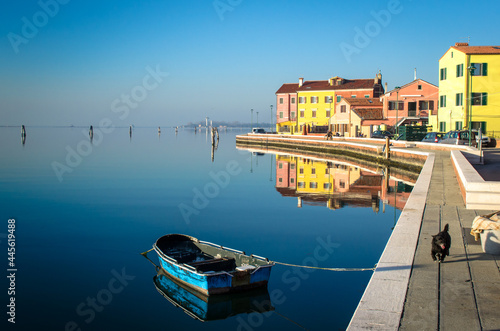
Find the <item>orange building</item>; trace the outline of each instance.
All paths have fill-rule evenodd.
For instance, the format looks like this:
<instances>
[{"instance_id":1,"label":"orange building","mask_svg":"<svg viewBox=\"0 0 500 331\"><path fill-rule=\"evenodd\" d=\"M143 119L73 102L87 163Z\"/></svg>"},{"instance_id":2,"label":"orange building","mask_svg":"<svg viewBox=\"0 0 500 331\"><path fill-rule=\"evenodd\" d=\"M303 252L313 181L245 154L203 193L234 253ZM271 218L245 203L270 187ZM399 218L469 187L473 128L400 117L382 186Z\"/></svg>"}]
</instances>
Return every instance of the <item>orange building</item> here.
<instances>
[{"instance_id":1,"label":"orange building","mask_svg":"<svg viewBox=\"0 0 500 331\"><path fill-rule=\"evenodd\" d=\"M415 79L414 81L395 89L386 92L382 97L384 114L387 119L387 124L391 126L395 127L397 121L397 126L414 124L423 125L427 125L429 116L437 114L438 106L439 90L438 86L425 81L421 79Z\"/></svg>"}]
</instances>

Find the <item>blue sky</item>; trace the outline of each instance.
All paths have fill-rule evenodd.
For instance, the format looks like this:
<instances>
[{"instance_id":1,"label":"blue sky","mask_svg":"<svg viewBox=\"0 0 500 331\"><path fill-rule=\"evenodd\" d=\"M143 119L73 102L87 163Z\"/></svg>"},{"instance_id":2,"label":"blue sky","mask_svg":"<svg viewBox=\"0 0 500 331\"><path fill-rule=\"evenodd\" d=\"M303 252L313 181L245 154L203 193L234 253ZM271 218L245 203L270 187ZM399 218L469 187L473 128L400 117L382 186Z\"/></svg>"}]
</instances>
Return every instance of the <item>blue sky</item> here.
<instances>
[{"instance_id":1,"label":"blue sky","mask_svg":"<svg viewBox=\"0 0 500 331\"><path fill-rule=\"evenodd\" d=\"M275 92L284 83L297 82L300 76L308 80L325 80L335 75L350 78L373 78L379 69L390 88L413 81L413 70L417 67L418 77L433 83L438 84L438 60L454 42L465 42L469 36L471 45L500 45L500 30L498 23L499 1L460 1L338 1L324 0L292 1L230 0L122 1L42 0L4 3L0 15L0 81L0 125L96 125L104 118L109 118L116 126L174 126L205 119L250 122L250 108L260 112L261 119L270 120L270 105L275 105Z\"/></svg>"}]
</instances>

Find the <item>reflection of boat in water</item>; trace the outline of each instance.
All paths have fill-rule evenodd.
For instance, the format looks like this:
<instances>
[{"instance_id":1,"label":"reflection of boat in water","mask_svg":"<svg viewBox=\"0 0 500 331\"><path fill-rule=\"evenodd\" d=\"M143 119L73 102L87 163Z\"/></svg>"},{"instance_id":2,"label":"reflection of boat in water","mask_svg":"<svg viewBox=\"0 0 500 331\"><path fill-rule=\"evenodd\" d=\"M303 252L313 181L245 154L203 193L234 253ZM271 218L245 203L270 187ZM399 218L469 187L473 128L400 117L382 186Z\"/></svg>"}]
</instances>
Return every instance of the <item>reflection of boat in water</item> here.
<instances>
[{"instance_id":1,"label":"reflection of boat in water","mask_svg":"<svg viewBox=\"0 0 500 331\"><path fill-rule=\"evenodd\" d=\"M190 236L178 234L169 234L158 239L152 247L158 255L161 266L165 271L184 285L206 295L219 294L238 291L267 286L273 262L265 258L254 255L247 255L243 252L199 240Z\"/></svg>"},{"instance_id":2,"label":"reflection of boat in water","mask_svg":"<svg viewBox=\"0 0 500 331\"><path fill-rule=\"evenodd\" d=\"M208 321L225 319L229 317L244 313L251 313L255 312L262 313L274 310L267 289L263 287L240 293L226 294L215 296L206 296L183 285L159 268L158 273L153 279L156 289L169 301L175 306L181 308L186 314L203 322Z\"/></svg>"}]
</instances>

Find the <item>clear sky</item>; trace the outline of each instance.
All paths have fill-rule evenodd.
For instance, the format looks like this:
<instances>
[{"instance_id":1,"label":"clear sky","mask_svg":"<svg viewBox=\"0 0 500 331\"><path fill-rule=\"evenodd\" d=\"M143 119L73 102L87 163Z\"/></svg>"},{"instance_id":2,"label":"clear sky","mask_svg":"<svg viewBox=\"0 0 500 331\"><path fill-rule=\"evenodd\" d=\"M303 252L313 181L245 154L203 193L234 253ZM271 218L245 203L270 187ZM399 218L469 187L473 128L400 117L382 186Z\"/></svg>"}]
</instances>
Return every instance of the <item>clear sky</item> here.
<instances>
[{"instance_id":1,"label":"clear sky","mask_svg":"<svg viewBox=\"0 0 500 331\"><path fill-rule=\"evenodd\" d=\"M438 60L454 42L465 42L469 36L471 45L500 45L499 1L415 1L408 0L358 1L309 0L299 1L271 0L118 0L54 0L24 1L3 2L0 14L0 81L0 125L96 125L104 118L110 118L114 125L161 126L179 125L202 120L207 116L214 120L250 122L250 108L260 112L260 120L270 121L270 104L275 109L275 92L284 83L298 82L299 76L309 80L325 80L333 76L349 78L372 78L380 70L390 89L411 81L417 67L417 77L438 84Z\"/></svg>"}]
</instances>

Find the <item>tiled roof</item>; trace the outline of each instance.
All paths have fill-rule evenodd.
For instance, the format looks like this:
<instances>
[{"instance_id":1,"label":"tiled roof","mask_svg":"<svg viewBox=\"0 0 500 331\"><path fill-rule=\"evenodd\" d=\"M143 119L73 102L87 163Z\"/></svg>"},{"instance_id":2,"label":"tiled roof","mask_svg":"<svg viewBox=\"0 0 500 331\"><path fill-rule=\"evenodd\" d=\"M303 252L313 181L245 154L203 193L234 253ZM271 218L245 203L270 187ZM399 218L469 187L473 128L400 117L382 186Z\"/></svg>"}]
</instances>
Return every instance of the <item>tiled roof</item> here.
<instances>
[{"instance_id":1,"label":"tiled roof","mask_svg":"<svg viewBox=\"0 0 500 331\"><path fill-rule=\"evenodd\" d=\"M383 112L381 108L367 108L363 109L352 109L352 111L356 113L361 119L366 120L379 120L383 119Z\"/></svg>"},{"instance_id":2,"label":"tiled roof","mask_svg":"<svg viewBox=\"0 0 500 331\"><path fill-rule=\"evenodd\" d=\"M382 107L383 105L379 98L346 98L342 100L344 100L348 103L353 107L362 107L364 106L369 107L374 107L378 106Z\"/></svg>"},{"instance_id":3,"label":"tiled roof","mask_svg":"<svg viewBox=\"0 0 500 331\"><path fill-rule=\"evenodd\" d=\"M327 90L338 90L371 89L374 87L374 79L354 79L352 80L344 79L342 85L333 85L333 86L329 84L329 80L315 81L305 81L302 86L297 91L305 91L312 90L310 91Z\"/></svg>"},{"instance_id":4,"label":"tiled roof","mask_svg":"<svg viewBox=\"0 0 500 331\"><path fill-rule=\"evenodd\" d=\"M283 84L276 93L276 94L281 93L296 93L298 88L299 88L299 84L297 83L285 83L287 84Z\"/></svg>"},{"instance_id":5,"label":"tiled roof","mask_svg":"<svg viewBox=\"0 0 500 331\"><path fill-rule=\"evenodd\" d=\"M450 48L453 48L466 54L500 54L500 46L453 46Z\"/></svg>"}]
</instances>

